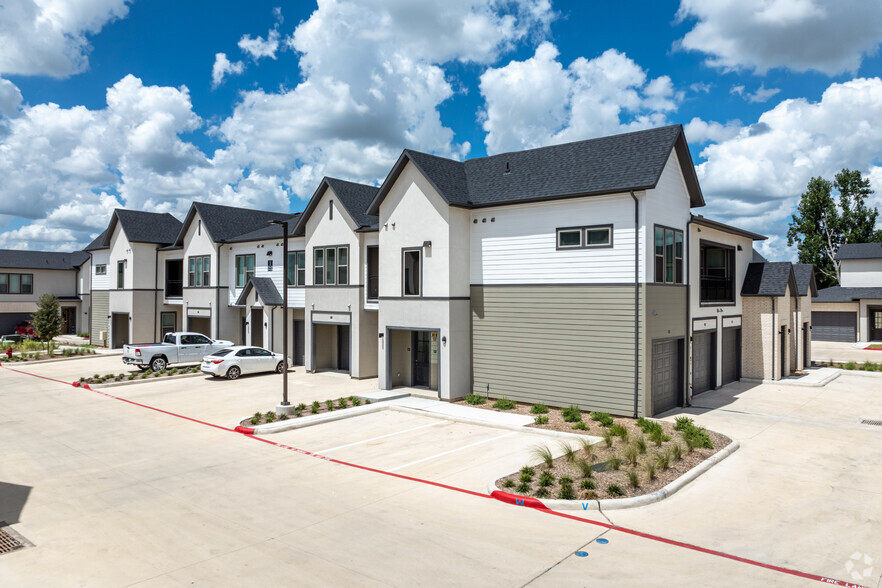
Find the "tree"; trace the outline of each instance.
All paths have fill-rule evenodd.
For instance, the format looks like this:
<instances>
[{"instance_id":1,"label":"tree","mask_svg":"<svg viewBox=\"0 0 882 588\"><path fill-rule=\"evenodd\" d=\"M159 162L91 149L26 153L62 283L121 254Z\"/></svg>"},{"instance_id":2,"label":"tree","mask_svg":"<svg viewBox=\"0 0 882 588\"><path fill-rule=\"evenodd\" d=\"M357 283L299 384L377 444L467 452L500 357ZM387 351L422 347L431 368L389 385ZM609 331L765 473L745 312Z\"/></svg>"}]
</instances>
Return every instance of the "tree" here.
<instances>
[{"instance_id":1,"label":"tree","mask_svg":"<svg viewBox=\"0 0 882 588\"><path fill-rule=\"evenodd\" d=\"M50 341L61 333L62 321L58 299L55 295L45 294L40 297L37 303L38 307L37 311L32 315L34 328L38 338Z\"/></svg>"},{"instance_id":2,"label":"tree","mask_svg":"<svg viewBox=\"0 0 882 588\"><path fill-rule=\"evenodd\" d=\"M815 269L819 287L828 287L838 285L840 280L840 263L834 258L841 244L849 243L882 242L882 232L875 229L878 210L867 206L866 199L873 193L869 179L864 179L858 170L842 169L835 177L833 183L820 177L810 179L797 207L797 214L793 215L787 233L788 247L797 244L799 262L812 264ZM834 189L839 193L839 205L835 203L832 193Z\"/></svg>"}]
</instances>

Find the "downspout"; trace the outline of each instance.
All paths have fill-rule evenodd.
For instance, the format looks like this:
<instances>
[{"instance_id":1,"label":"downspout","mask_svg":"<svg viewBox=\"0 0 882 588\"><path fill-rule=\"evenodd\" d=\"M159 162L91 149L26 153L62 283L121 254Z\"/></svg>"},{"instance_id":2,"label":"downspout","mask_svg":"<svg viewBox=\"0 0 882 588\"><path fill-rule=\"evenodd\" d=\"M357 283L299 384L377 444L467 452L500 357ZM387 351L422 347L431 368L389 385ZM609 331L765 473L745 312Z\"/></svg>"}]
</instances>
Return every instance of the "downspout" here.
<instances>
[{"instance_id":1,"label":"downspout","mask_svg":"<svg viewBox=\"0 0 882 588\"><path fill-rule=\"evenodd\" d=\"M640 248L639 231L639 201L632 189L630 194L634 202L635 240L634 281L634 316L635 320L634 335L634 391L633 418L638 418L639 398L639 332L640 328L639 303L639 293L640 289L639 276L639 270L640 266L639 259Z\"/></svg>"},{"instance_id":2,"label":"downspout","mask_svg":"<svg viewBox=\"0 0 882 588\"><path fill-rule=\"evenodd\" d=\"M692 335L691 330L691 285L690 278L691 256L690 241L691 243L691 234L692 214L687 222L686 231L685 254L684 259L686 278L686 336L684 342L683 358L684 363L681 369L684 369L685 395L685 407L691 407L691 387L689 384L690 371L688 369L689 362L685 360L689 357L689 352L691 348Z\"/></svg>"},{"instance_id":3,"label":"downspout","mask_svg":"<svg viewBox=\"0 0 882 588\"><path fill-rule=\"evenodd\" d=\"M89 255L89 290L90 300L88 316L88 330L90 338L89 343L93 345L95 340L92 331L93 295L94 288L93 279L94 268L93 261L93 256L90 250Z\"/></svg>"},{"instance_id":4,"label":"downspout","mask_svg":"<svg viewBox=\"0 0 882 588\"><path fill-rule=\"evenodd\" d=\"M770 380L774 380L775 348L775 339L777 338L777 334L775 324L776 308L776 304L775 297L771 297L772 303L772 361L771 368L772 366L771 376Z\"/></svg>"},{"instance_id":5,"label":"downspout","mask_svg":"<svg viewBox=\"0 0 882 588\"><path fill-rule=\"evenodd\" d=\"M160 341L157 319L158 293L158 254L159 246L157 245L155 252L155 265L154 288L154 341Z\"/></svg>"},{"instance_id":6,"label":"downspout","mask_svg":"<svg viewBox=\"0 0 882 588\"><path fill-rule=\"evenodd\" d=\"M791 318L791 322L793 322L794 341L796 360L796 364L798 367L799 359L799 343L801 326L800 303L799 296L797 290L796 303L796 310L795 315Z\"/></svg>"},{"instance_id":7,"label":"downspout","mask_svg":"<svg viewBox=\"0 0 882 588\"><path fill-rule=\"evenodd\" d=\"M216 292L215 311L214 309L215 319L215 339L220 339L220 324L219 326L220 318L219 316L220 312L219 298L220 284L220 269L221 265L220 260L220 253L221 243L216 243L216 263L217 267L216 274L216 284L215 288Z\"/></svg>"},{"instance_id":8,"label":"downspout","mask_svg":"<svg viewBox=\"0 0 882 588\"><path fill-rule=\"evenodd\" d=\"M274 315L276 306L270 306L270 332L269 341L270 345L268 346L270 350L274 352L274 345L273 345L275 337L274 324Z\"/></svg>"}]
</instances>

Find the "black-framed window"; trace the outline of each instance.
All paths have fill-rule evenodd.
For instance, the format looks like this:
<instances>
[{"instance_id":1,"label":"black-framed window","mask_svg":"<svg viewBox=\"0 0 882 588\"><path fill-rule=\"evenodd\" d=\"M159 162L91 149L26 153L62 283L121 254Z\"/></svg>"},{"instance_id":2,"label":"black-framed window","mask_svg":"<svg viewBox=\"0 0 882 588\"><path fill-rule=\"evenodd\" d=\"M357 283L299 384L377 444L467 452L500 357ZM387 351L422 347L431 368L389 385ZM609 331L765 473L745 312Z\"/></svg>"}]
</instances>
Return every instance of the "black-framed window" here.
<instances>
[{"instance_id":1,"label":"black-framed window","mask_svg":"<svg viewBox=\"0 0 882 588\"><path fill-rule=\"evenodd\" d=\"M735 248L711 243L701 242L700 247L700 303L735 303L733 280L735 265Z\"/></svg>"},{"instance_id":2,"label":"black-framed window","mask_svg":"<svg viewBox=\"0 0 882 588\"><path fill-rule=\"evenodd\" d=\"M176 312L161 312L161 335L164 337L166 334L171 333L176 331Z\"/></svg>"},{"instance_id":3,"label":"black-framed window","mask_svg":"<svg viewBox=\"0 0 882 588\"><path fill-rule=\"evenodd\" d=\"M107 269L106 264L95 265L95 275L106 275Z\"/></svg>"},{"instance_id":4,"label":"black-framed window","mask_svg":"<svg viewBox=\"0 0 882 588\"><path fill-rule=\"evenodd\" d=\"M378 300L379 296L379 246L369 246L366 248L367 266L367 300Z\"/></svg>"},{"instance_id":5,"label":"black-framed window","mask_svg":"<svg viewBox=\"0 0 882 588\"><path fill-rule=\"evenodd\" d=\"M654 278L656 283L675 284L683 284L683 231L665 227L655 226L655 257Z\"/></svg>"},{"instance_id":6,"label":"black-framed window","mask_svg":"<svg viewBox=\"0 0 882 588\"><path fill-rule=\"evenodd\" d=\"M305 251L294 251L288 253L288 286L305 286Z\"/></svg>"},{"instance_id":7,"label":"black-framed window","mask_svg":"<svg viewBox=\"0 0 882 588\"><path fill-rule=\"evenodd\" d=\"M165 269L165 298L181 298L183 294L183 260L166 260Z\"/></svg>"},{"instance_id":8,"label":"black-framed window","mask_svg":"<svg viewBox=\"0 0 882 588\"><path fill-rule=\"evenodd\" d=\"M124 289L125 268L126 264L125 260L119 260L117 263L117 289Z\"/></svg>"},{"instance_id":9,"label":"black-framed window","mask_svg":"<svg viewBox=\"0 0 882 588\"><path fill-rule=\"evenodd\" d=\"M238 255L235 257L236 277L236 287L244 287L250 279L254 277L255 269L255 254L247 254L245 255Z\"/></svg>"},{"instance_id":10,"label":"black-framed window","mask_svg":"<svg viewBox=\"0 0 882 588\"><path fill-rule=\"evenodd\" d=\"M606 225L594 225L590 226L558 228L556 231L556 245L557 249L579 249L602 248L609 248L613 246L613 225L610 224Z\"/></svg>"},{"instance_id":11,"label":"black-framed window","mask_svg":"<svg viewBox=\"0 0 882 588\"><path fill-rule=\"evenodd\" d=\"M33 274L7 273L0 273L0 294L33 294Z\"/></svg>"},{"instance_id":12,"label":"black-framed window","mask_svg":"<svg viewBox=\"0 0 882 588\"><path fill-rule=\"evenodd\" d=\"M402 292L403 296L421 296L421 279L422 275L421 271L422 249L416 249L404 250L402 260Z\"/></svg>"},{"instance_id":13,"label":"black-framed window","mask_svg":"<svg viewBox=\"0 0 882 588\"><path fill-rule=\"evenodd\" d=\"M337 246L333 247L314 248L314 285L348 285L349 269L349 265L348 246Z\"/></svg>"},{"instance_id":14,"label":"black-framed window","mask_svg":"<svg viewBox=\"0 0 882 588\"><path fill-rule=\"evenodd\" d=\"M192 256L188 258L188 286L193 287L210 286L210 256Z\"/></svg>"}]
</instances>

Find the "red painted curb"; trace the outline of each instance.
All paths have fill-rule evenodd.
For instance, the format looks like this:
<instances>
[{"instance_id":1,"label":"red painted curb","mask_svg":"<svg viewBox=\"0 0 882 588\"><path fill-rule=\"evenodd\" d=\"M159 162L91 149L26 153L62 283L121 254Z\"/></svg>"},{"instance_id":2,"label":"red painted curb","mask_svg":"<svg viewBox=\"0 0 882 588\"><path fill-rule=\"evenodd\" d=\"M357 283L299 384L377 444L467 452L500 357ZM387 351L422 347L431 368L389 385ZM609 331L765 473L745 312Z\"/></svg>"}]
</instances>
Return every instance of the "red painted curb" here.
<instances>
[{"instance_id":1,"label":"red painted curb","mask_svg":"<svg viewBox=\"0 0 882 588\"><path fill-rule=\"evenodd\" d=\"M251 428L240 426L236 426L234 430L236 432L247 435L254 435L255 431L253 428Z\"/></svg>"},{"instance_id":2,"label":"red painted curb","mask_svg":"<svg viewBox=\"0 0 882 588\"><path fill-rule=\"evenodd\" d=\"M491 497L497 500L514 505L542 509L548 509L540 500L534 498L511 494L509 493L497 490L491 493Z\"/></svg>"},{"instance_id":3,"label":"red painted curb","mask_svg":"<svg viewBox=\"0 0 882 588\"><path fill-rule=\"evenodd\" d=\"M75 381L71 383L71 387L72 386L76 388L80 387L81 385L79 381Z\"/></svg>"},{"instance_id":4,"label":"red painted curb","mask_svg":"<svg viewBox=\"0 0 882 588\"><path fill-rule=\"evenodd\" d=\"M92 390L89 385L88 383L82 385L83 389L88 390Z\"/></svg>"}]
</instances>

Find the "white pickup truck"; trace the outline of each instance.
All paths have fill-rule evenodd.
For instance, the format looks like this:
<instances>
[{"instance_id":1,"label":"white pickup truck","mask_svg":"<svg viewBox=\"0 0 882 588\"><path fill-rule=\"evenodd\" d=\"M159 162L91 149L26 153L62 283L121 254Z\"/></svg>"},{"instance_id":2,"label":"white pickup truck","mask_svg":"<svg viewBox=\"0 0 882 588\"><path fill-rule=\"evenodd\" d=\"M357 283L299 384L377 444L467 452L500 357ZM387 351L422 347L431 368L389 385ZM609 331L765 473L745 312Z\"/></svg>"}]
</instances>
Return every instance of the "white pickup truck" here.
<instances>
[{"instance_id":1,"label":"white pickup truck","mask_svg":"<svg viewBox=\"0 0 882 588\"><path fill-rule=\"evenodd\" d=\"M213 340L199 333L187 332L172 332L165 335L161 343L132 344L123 346L123 362L129 365L133 365L142 370L162 371L170 364L189 363L200 363L203 357L221 349L233 346L234 342L222 340Z\"/></svg>"}]
</instances>

